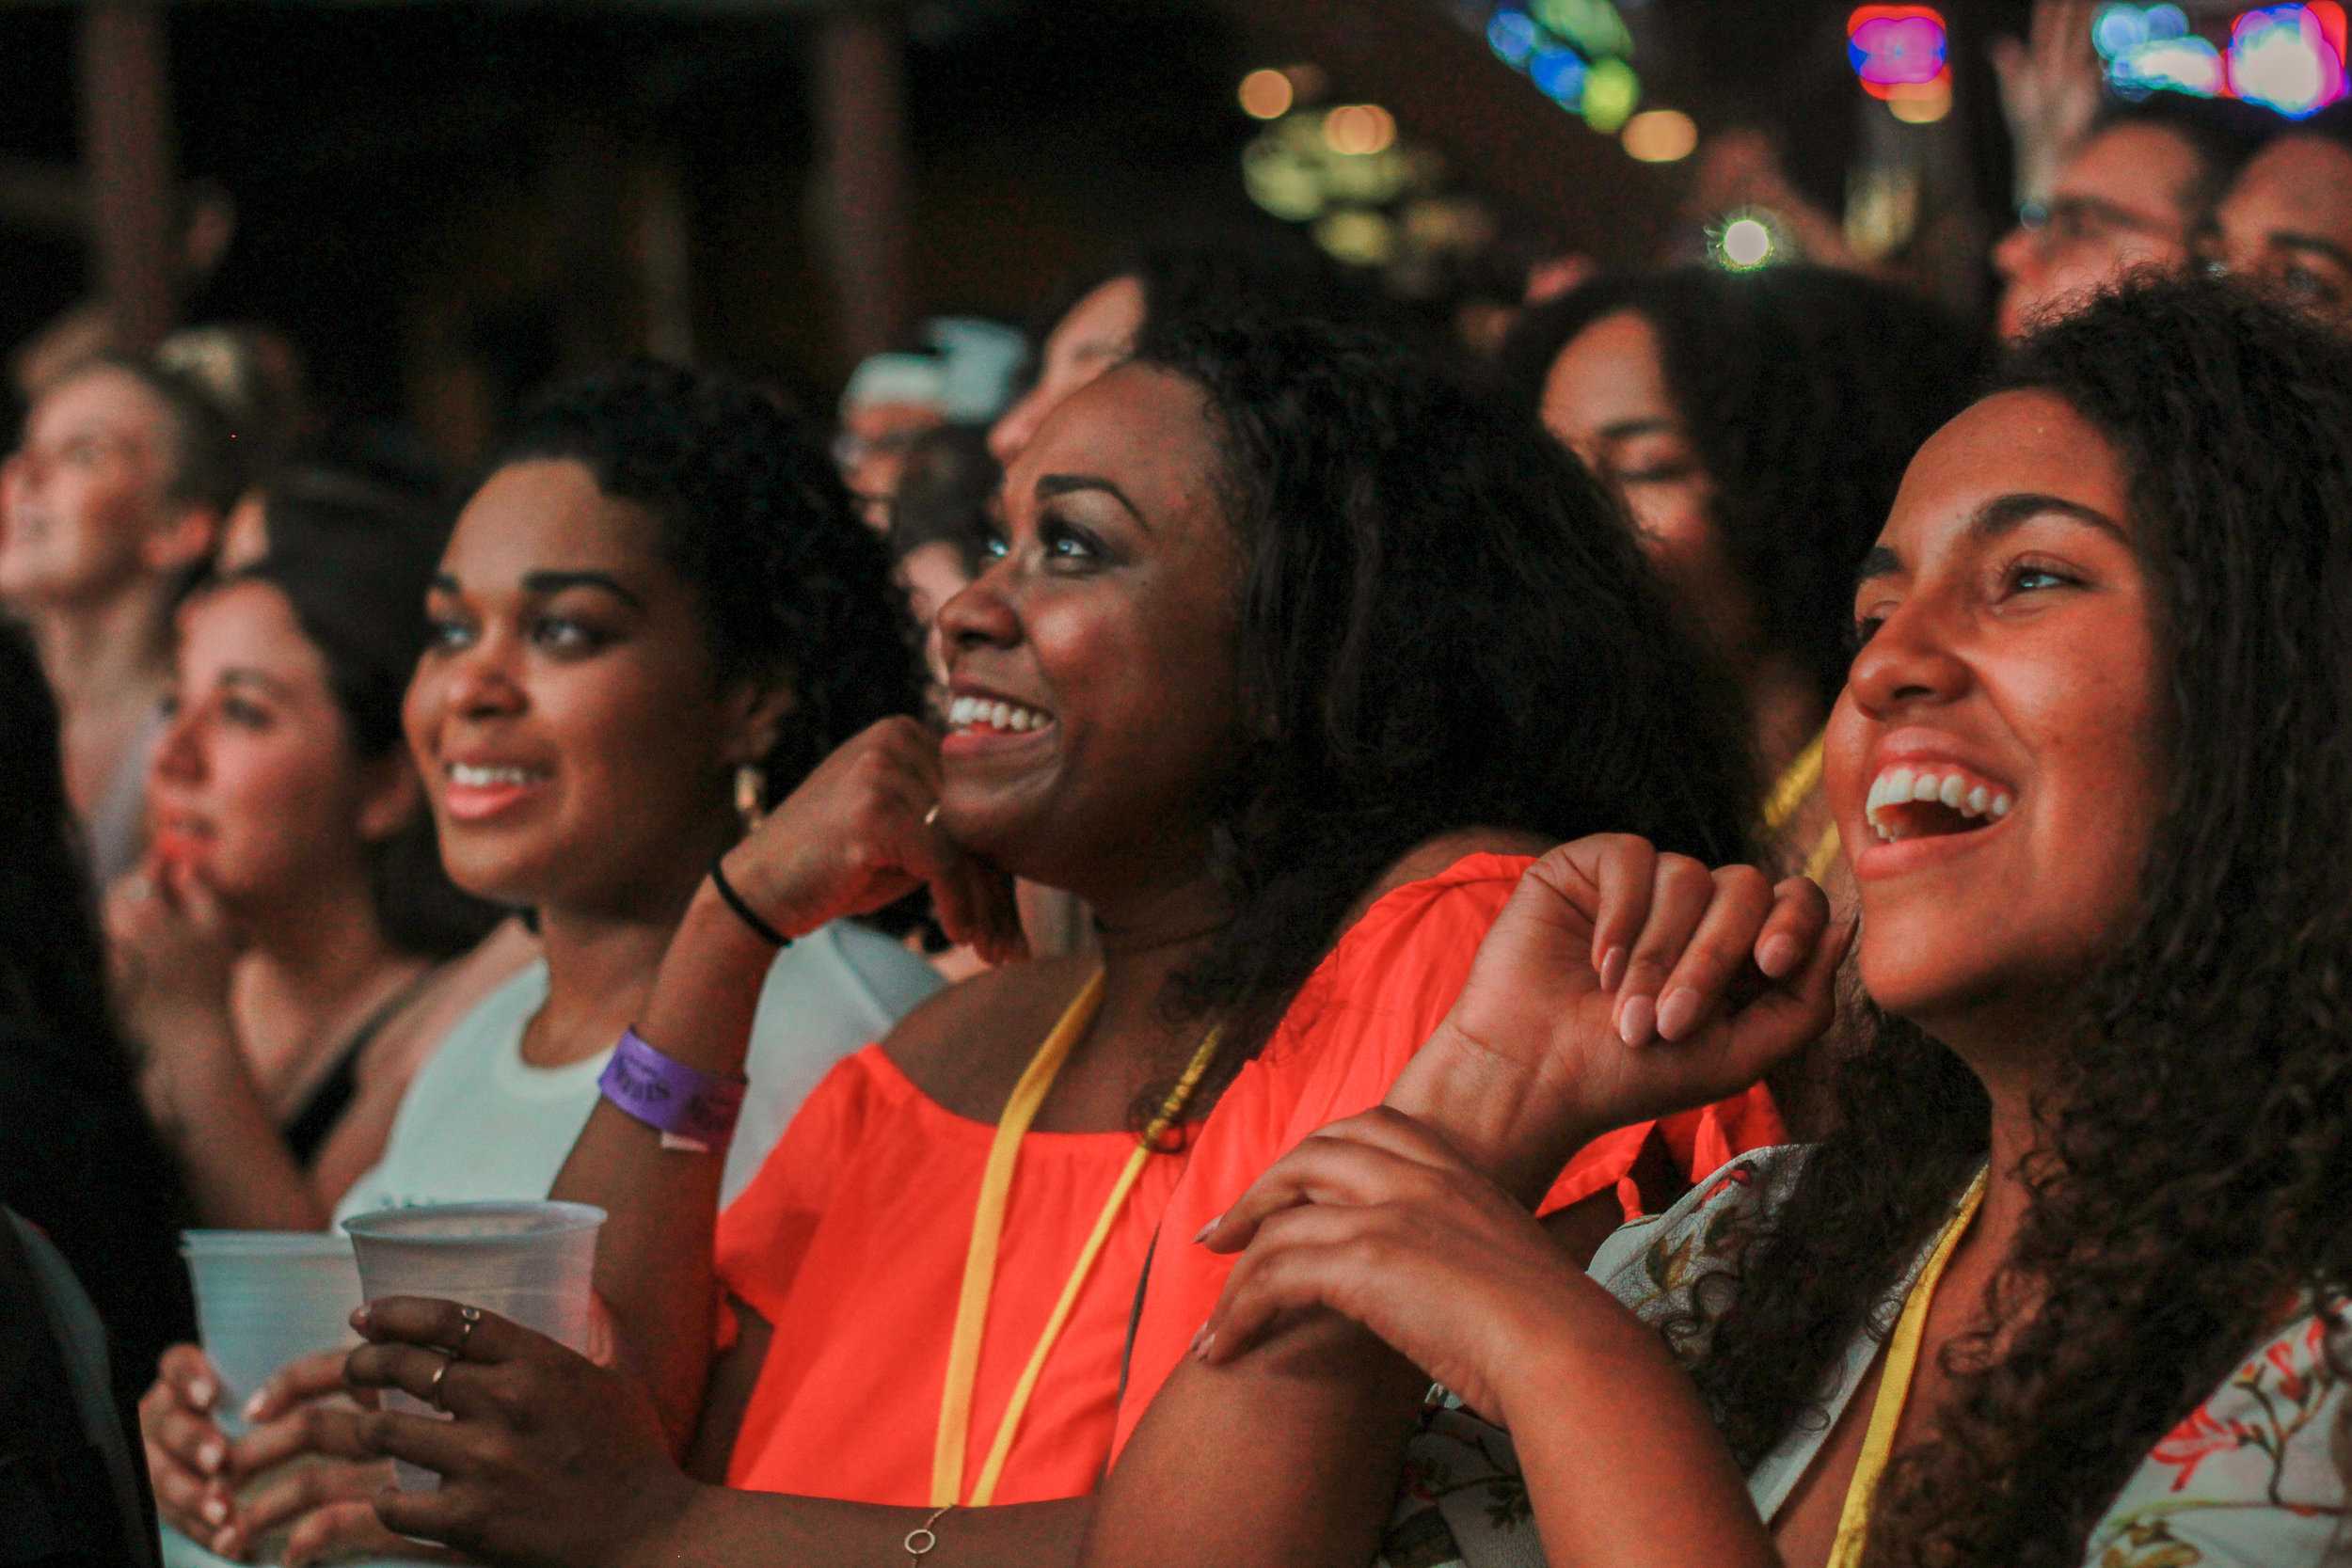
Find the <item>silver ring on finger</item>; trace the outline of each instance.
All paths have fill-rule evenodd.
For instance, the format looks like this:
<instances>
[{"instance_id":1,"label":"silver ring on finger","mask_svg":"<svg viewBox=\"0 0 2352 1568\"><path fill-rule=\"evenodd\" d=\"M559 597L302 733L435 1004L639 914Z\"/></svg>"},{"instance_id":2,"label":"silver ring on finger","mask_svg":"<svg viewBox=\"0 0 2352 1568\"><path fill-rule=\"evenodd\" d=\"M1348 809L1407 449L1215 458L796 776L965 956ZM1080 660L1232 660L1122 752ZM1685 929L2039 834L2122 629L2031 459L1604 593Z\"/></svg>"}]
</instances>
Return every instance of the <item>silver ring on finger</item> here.
<instances>
[{"instance_id":1,"label":"silver ring on finger","mask_svg":"<svg viewBox=\"0 0 2352 1568\"><path fill-rule=\"evenodd\" d=\"M454 1355L447 1355L443 1361L436 1370L429 1383L427 1396L434 1408L446 1415L450 1413L443 1400L443 1382L450 1368L454 1362Z\"/></svg>"},{"instance_id":2,"label":"silver ring on finger","mask_svg":"<svg viewBox=\"0 0 2352 1568\"><path fill-rule=\"evenodd\" d=\"M448 1348L448 1354L453 1360L464 1359L468 1343L482 1317L481 1309L473 1305L460 1306L459 1312L462 1325L460 1334L453 1345Z\"/></svg>"}]
</instances>

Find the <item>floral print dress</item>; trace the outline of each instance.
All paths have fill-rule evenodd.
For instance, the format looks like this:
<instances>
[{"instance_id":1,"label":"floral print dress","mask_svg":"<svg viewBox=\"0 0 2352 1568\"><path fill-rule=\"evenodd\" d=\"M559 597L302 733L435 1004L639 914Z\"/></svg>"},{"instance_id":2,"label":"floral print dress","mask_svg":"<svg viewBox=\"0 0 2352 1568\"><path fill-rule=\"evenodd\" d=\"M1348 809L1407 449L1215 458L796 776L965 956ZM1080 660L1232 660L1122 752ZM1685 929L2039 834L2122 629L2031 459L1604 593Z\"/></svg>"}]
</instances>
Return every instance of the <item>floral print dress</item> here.
<instances>
[{"instance_id":1,"label":"floral print dress","mask_svg":"<svg viewBox=\"0 0 2352 1568\"><path fill-rule=\"evenodd\" d=\"M2351 1509L2338 1441L2345 1394L2326 1353L2332 1323L2340 1359L2352 1350L2352 1322L2339 1312L2301 1318L2252 1351L2229 1378L2151 1450L2090 1536L2083 1568L2305 1568L2309 1565L2352 1565ZM1399 1504L1384 1540L1381 1568L1547 1568L1526 1488L1507 1434L1451 1402L1428 1412L1408 1453ZM1786 1146L1744 1154L1664 1213L1627 1225L1601 1246L1589 1272L1637 1314L1654 1321L1672 1309L1678 1291L1704 1265L1723 1256L1786 1196L1803 1164L1804 1148ZM1799 1481L1876 1357L1880 1340L1865 1331L1847 1348L1823 1422L1804 1422L1752 1469L1749 1492L1762 1516L1771 1520ZM1932 1243L1932 1237L1890 1291L1877 1321L1891 1322Z\"/></svg>"}]
</instances>

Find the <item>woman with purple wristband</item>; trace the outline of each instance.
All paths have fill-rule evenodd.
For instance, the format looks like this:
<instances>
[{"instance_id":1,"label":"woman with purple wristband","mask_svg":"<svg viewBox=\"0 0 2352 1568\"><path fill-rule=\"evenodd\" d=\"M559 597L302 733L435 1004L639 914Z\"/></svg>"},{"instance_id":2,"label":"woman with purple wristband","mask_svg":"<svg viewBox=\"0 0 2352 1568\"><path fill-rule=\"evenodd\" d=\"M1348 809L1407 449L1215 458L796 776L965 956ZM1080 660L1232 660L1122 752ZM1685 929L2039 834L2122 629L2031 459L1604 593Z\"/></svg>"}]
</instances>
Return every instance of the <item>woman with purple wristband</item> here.
<instances>
[{"instance_id":1,"label":"woman with purple wristband","mask_svg":"<svg viewBox=\"0 0 2352 1568\"><path fill-rule=\"evenodd\" d=\"M915 710L919 670L880 543L857 524L822 450L765 394L715 376L643 364L556 393L530 415L461 514L426 599L433 636L407 693L405 723L453 880L479 895L534 911L544 957L489 996L452 1031L409 1085L382 1161L345 1195L337 1216L396 1204L544 1196L593 1107L614 1037L640 1013L655 964L708 864L838 742L885 716ZM210 1419L211 1383L195 1355L166 1367L167 1407L149 1411L151 1470L168 1518L218 1553L241 1557L263 1532L293 1527L283 1561L361 1546L395 1550L366 1501L386 1478L380 1466L278 1466L318 1448L323 1406L307 1401L342 1386L341 1356L312 1357L281 1372L256 1401L257 1429L230 1444ZM732 1151L728 1190L742 1183L824 1070L938 988L934 972L882 931L842 921L810 932L763 970L747 1067L752 1087Z\"/></svg>"}]
</instances>

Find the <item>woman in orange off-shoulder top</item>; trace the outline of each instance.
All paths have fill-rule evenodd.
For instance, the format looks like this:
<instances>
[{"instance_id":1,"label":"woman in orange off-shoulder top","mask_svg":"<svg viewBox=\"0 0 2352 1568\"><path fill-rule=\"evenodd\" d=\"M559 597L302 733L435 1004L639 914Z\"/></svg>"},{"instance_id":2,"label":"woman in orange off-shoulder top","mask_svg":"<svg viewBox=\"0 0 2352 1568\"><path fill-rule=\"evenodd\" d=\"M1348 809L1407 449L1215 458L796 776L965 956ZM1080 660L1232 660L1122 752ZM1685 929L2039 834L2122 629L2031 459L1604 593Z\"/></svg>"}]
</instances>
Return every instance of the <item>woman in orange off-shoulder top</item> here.
<instances>
[{"instance_id":1,"label":"woman in orange off-shoulder top","mask_svg":"<svg viewBox=\"0 0 2352 1568\"><path fill-rule=\"evenodd\" d=\"M1380 340L1322 325L1154 325L1133 358L1069 398L1012 466L997 559L941 613L952 694L947 736L885 723L838 752L723 863L681 925L636 1031L660 1053L709 1073L736 1070L755 975L772 952L757 927L787 936L929 882L951 933L988 942L1006 927L1009 874L1075 893L1097 912L1100 958L1010 964L946 991L833 1071L714 1232L716 1154L681 1149L613 1104L597 1109L556 1190L611 1210L597 1262L620 1363L604 1372L534 1335L437 1303L376 1304L351 1375L443 1397L453 1420L372 1423L383 1449L441 1470L441 1490L379 1501L386 1523L495 1560L877 1561L930 1550L960 1565L1072 1560L1101 1474L1216 1298L1222 1265L1187 1243L1200 1225L1309 1130L1374 1103L1442 1018L1532 851L1591 830L1635 831L1720 862L1737 856L1756 785L1741 759L1734 700L1677 634L1627 528L1589 476L1536 429ZM1619 1132L1577 1158L1553 1194L1571 1227L1597 1235L1636 1202L1629 1183L1677 1147L1700 1164L1773 1133L1762 1099L1711 1108L1687 1125Z\"/></svg>"}]
</instances>

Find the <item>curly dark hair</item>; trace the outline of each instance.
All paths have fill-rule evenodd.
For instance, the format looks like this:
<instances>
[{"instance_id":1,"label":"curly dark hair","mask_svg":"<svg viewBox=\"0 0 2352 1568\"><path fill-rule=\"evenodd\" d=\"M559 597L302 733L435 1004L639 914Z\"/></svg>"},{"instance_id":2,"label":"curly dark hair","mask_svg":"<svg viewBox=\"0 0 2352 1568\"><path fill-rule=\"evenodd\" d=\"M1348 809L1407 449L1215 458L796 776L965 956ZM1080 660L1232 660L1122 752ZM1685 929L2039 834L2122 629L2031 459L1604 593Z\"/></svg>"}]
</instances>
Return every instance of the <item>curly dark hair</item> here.
<instances>
[{"instance_id":1,"label":"curly dark hair","mask_svg":"<svg viewBox=\"0 0 2352 1568\"><path fill-rule=\"evenodd\" d=\"M2290 311L2209 279L2146 284L2102 300L2026 342L1996 386L2055 393L2105 434L2125 465L2161 663L2167 795L2142 863L2136 911L2077 997L2074 1049L2037 1111L2045 1135L2026 1169L2032 1207L1994 1291L2009 1329L1997 1352L1984 1337L1955 1342L1944 1359L1957 1385L1934 1436L1890 1470L1870 1547L1874 1564L2074 1565L2102 1511L2158 1438L2212 1391L2294 1300L2328 1301L2352 1280L2352 1223L2342 1196L2352 1171L2352 347ZM1845 1065L1841 1127L1810 1156L1790 1196L1739 1263L1704 1282L1670 1339L1712 1322L1693 1371L1736 1453L1751 1465L1798 1422L1823 1419L1819 1399L1837 1358L1987 1150L1989 1101L1956 1057L1910 1025L1882 1016L1875 1044Z\"/></svg>"},{"instance_id":2,"label":"curly dark hair","mask_svg":"<svg viewBox=\"0 0 2352 1568\"><path fill-rule=\"evenodd\" d=\"M795 702L765 760L769 805L789 793L835 747L885 716L918 712L921 688L914 642L882 540L860 523L816 429L769 392L716 372L639 359L600 377L557 388L529 409L491 468L531 459L568 459L587 467L604 494L645 508L659 522L664 558L698 597L718 679L789 684Z\"/></svg>"},{"instance_id":3,"label":"curly dark hair","mask_svg":"<svg viewBox=\"0 0 2352 1568\"><path fill-rule=\"evenodd\" d=\"M428 638L423 598L450 527L447 517L396 491L330 470L288 469L270 482L261 497L268 544L264 556L225 579L266 581L284 595L306 640L321 654L353 754L371 762L405 749L401 708L405 689ZM399 831L369 847L369 889L376 918L390 944L403 952L445 958L474 946L501 917L498 908L457 890L442 869L432 814L420 806Z\"/></svg>"},{"instance_id":4,"label":"curly dark hair","mask_svg":"<svg viewBox=\"0 0 2352 1568\"><path fill-rule=\"evenodd\" d=\"M1221 1017L1227 1041L1216 1082L1261 1046L1365 890L1412 847L1450 829L1528 830L1554 842L1607 828L1642 832L1667 847L1719 863L1743 848L1750 777L1737 700L1725 677L1681 635L1625 519L1597 483L1534 423L1377 332L1308 321L1238 318L1149 326L1136 358L1198 386L1224 465L1216 486L1242 548L1237 660L1241 732L1261 737L1237 760L1214 812L1216 863L1237 914L1173 988L1180 1012Z\"/></svg>"},{"instance_id":5,"label":"curly dark hair","mask_svg":"<svg viewBox=\"0 0 2352 1568\"><path fill-rule=\"evenodd\" d=\"M1912 293L1849 274L1794 265L1739 275L1695 265L1664 273L1603 278L1527 312L1506 341L1497 367L1510 397L1531 412L1540 407L1546 377L1566 345L1588 326L1625 310L1638 314L1657 335L1669 392L1713 490L1710 518L1753 610L1765 650L1804 674L1825 715L1844 685L1849 652L1844 633L1854 569L1883 524L1905 467L1922 442L1964 404L1991 359L1990 340Z\"/></svg>"}]
</instances>

